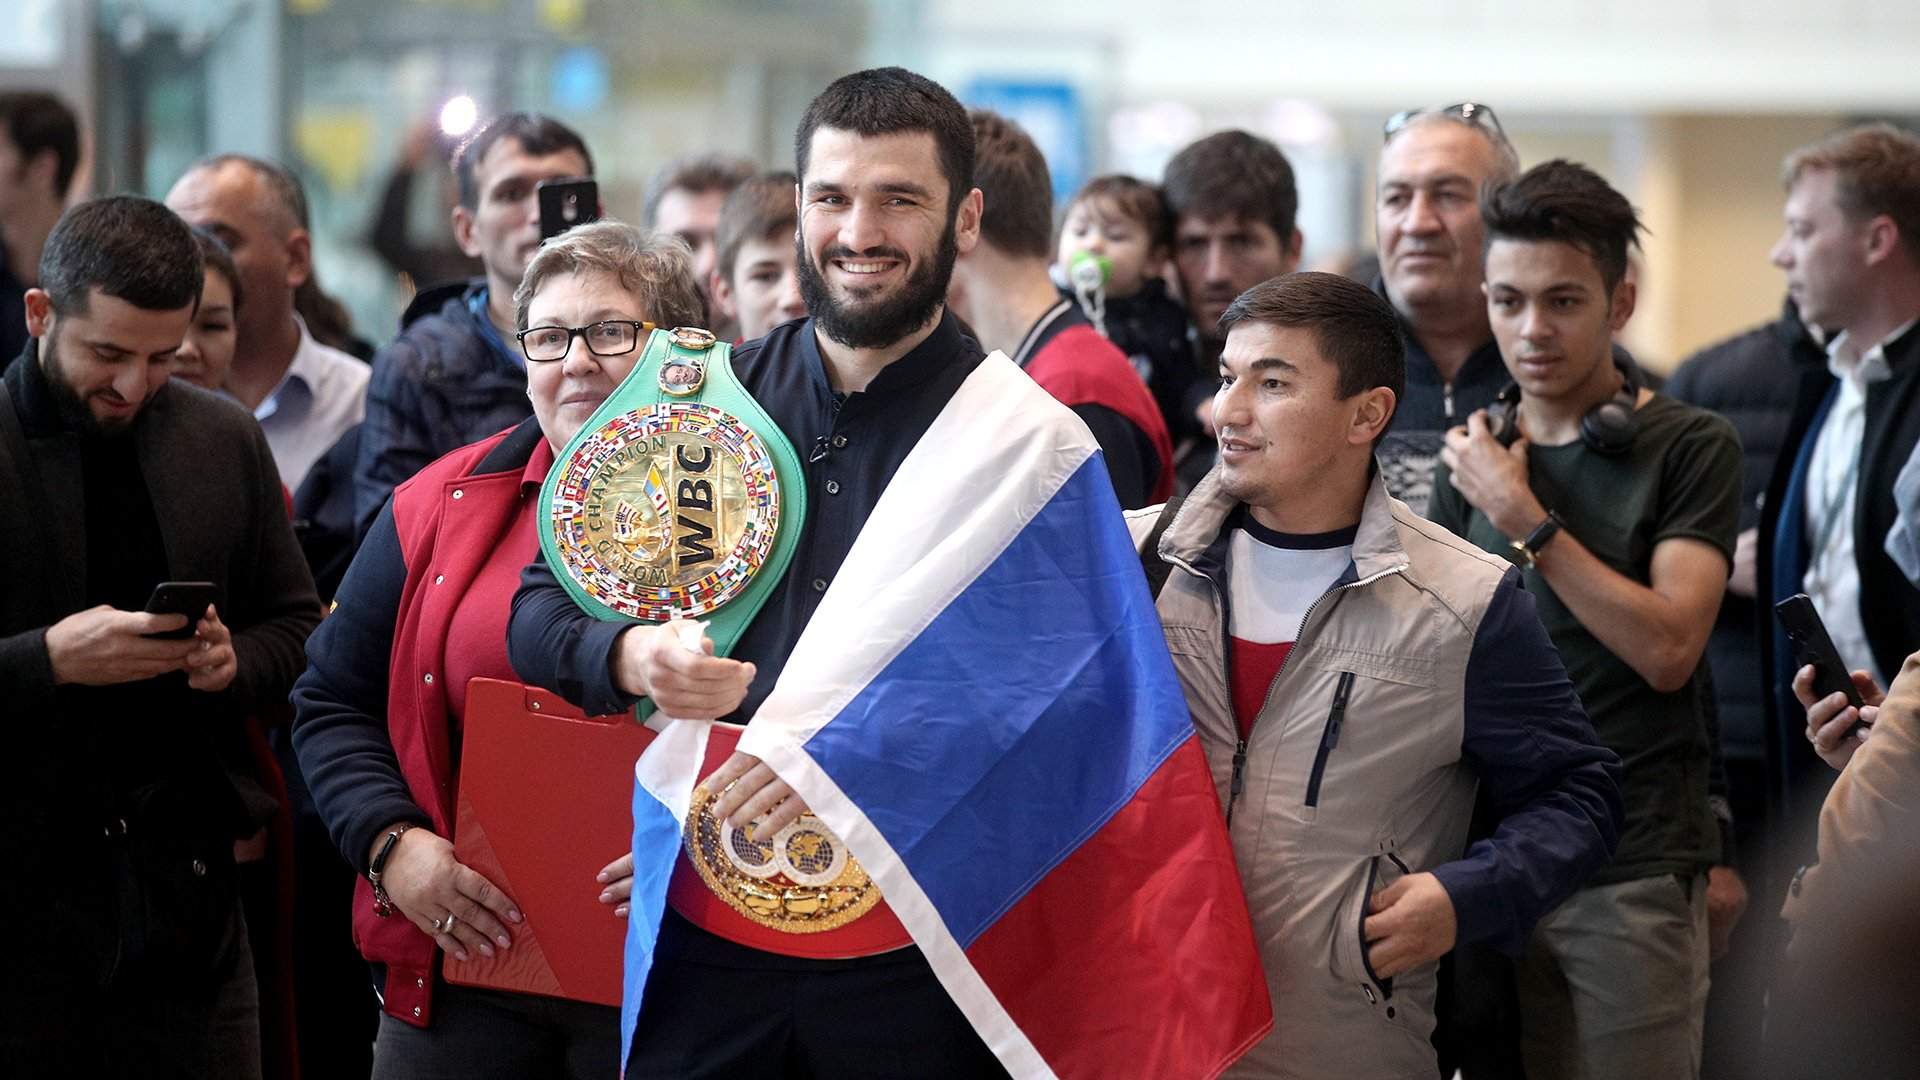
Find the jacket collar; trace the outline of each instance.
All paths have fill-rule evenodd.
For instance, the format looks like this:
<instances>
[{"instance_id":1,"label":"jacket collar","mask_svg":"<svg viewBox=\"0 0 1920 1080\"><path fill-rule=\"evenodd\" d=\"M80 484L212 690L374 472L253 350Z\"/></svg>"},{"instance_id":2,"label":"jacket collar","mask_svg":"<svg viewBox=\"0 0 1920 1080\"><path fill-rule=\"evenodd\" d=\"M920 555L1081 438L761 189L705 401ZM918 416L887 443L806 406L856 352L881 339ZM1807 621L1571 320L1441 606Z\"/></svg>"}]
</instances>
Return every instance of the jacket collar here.
<instances>
[{"instance_id":1,"label":"jacket collar","mask_svg":"<svg viewBox=\"0 0 1920 1080\"><path fill-rule=\"evenodd\" d=\"M1240 501L1224 490L1218 465L1188 494L1160 539L1159 553L1163 559L1199 574L1222 565L1219 550L1223 544L1226 522ZM1406 569L1408 556L1394 519L1393 502L1377 465L1371 471L1353 548L1353 580L1365 581L1385 573Z\"/></svg>"},{"instance_id":2,"label":"jacket collar","mask_svg":"<svg viewBox=\"0 0 1920 1080\"><path fill-rule=\"evenodd\" d=\"M469 476L479 476L525 469L540 444L545 443L545 435L539 425L537 417L529 417L515 427L476 464Z\"/></svg>"}]
</instances>

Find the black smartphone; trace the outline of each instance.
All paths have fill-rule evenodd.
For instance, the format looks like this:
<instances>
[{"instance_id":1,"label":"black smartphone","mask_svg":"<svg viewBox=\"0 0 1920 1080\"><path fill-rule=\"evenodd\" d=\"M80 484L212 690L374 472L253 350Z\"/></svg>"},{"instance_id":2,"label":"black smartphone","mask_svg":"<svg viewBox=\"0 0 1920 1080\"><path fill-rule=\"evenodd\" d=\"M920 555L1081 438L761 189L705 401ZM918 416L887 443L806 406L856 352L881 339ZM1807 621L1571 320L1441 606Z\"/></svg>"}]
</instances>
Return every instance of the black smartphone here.
<instances>
[{"instance_id":1,"label":"black smartphone","mask_svg":"<svg viewBox=\"0 0 1920 1080\"><path fill-rule=\"evenodd\" d=\"M1813 689L1818 700L1837 692L1844 694L1849 704L1858 711L1864 704L1845 664L1839 655L1810 597L1802 592L1781 601L1773 608L1792 645L1797 667L1810 665L1814 668ZM1864 727L1864 723L1857 723L1847 733L1852 736Z\"/></svg>"},{"instance_id":2,"label":"black smartphone","mask_svg":"<svg viewBox=\"0 0 1920 1080\"><path fill-rule=\"evenodd\" d=\"M600 217L597 184L594 180L581 178L544 181L535 186L539 203L541 237L543 241L559 235L578 225L596 220Z\"/></svg>"},{"instance_id":3,"label":"black smartphone","mask_svg":"<svg viewBox=\"0 0 1920 1080\"><path fill-rule=\"evenodd\" d=\"M144 610L152 614L179 614L187 617L186 624L181 629L145 635L151 638L179 640L192 637L197 623L205 614L209 606L217 602L217 587L211 582L172 581L161 583L155 587Z\"/></svg>"}]
</instances>

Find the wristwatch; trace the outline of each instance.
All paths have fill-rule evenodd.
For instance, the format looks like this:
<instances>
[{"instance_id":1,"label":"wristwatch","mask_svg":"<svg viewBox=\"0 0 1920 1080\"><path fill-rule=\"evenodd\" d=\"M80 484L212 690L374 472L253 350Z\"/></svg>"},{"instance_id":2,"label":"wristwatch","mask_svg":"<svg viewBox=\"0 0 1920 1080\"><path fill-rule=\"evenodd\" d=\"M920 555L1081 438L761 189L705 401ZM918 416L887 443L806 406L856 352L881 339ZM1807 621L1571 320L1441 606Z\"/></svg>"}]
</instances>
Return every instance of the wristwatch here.
<instances>
[{"instance_id":1,"label":"wristwatch","mask_svg":"<svg viewBox=\"0 0 1920 1080\"><path fill-rule=\"evenodd\" d=\"M405 822L386 832L384 840L370 863L367 875L372 888L374 912L377 917L384 918L390 917L395 909L382 884L382 877L386 864L402 834L416 827L417 823Z\"/></svg>"},{"instance_id":2,"label":"wristwatch","mask_svg":"<svg viewBox=\"0 0 1920 1080\"><path fill-rule=\"evenodd\" d=\"M1538 558L1545 545L1561 530L1562 524L1555 513L1549 509L1546 517L1522 538L1511 542L1510 547L1520 561L1528 568L1535 568Z\"/></svg>"}]
</instances>

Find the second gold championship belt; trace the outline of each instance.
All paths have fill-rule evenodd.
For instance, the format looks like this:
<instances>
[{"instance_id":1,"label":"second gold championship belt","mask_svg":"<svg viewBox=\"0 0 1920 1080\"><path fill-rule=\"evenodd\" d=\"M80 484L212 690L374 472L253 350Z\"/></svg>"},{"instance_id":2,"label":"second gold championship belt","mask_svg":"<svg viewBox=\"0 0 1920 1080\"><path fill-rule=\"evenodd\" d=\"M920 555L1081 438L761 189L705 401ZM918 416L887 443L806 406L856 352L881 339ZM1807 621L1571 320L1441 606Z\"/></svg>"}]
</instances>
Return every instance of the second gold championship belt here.
<instances>
[{"instance_id":1,"label":"second gold championship belt","mask_svg":"<svg viewBox=\"0 0 1920 1080\"><path fill-rule=\"evenodd\" d=\"M582 608L599 619L660 624L676 619L701 619L718 655L727 656L787 570L806 514L801 460L776 423L737 381L730 364L731 349L704 329L653 330L635 367L560 453L542 489L541 549L562 585ZM766 839L750 839L710 813L715 794L696 787L683 835L686 856L711 894L752 925L784 934L814 934L846 927L879 904L880 892L840 839L811 813ZM711 751L730 753L740 729L718 724L710 734ZM646 720L653 703L643 700L636 718ZM719 763L710 751L702 776ZM678 874L670 897L681 892Z\"/></svg>"}]
</instances>

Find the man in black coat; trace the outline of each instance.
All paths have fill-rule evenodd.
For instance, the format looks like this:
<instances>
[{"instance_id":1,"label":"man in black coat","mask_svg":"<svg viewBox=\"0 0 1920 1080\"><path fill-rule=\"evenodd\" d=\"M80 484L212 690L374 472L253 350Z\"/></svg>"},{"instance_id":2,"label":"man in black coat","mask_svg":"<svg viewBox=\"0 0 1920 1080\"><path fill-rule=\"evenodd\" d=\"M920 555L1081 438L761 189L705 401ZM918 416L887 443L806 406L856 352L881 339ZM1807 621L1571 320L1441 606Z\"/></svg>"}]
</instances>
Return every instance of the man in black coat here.
<instances>
[{"instance_id":1,"label":"man in black coat","mask_svg":"<svg viewBox=\"0 0 1920 1080\"><path fill-rule=\"evenodd\" d=\"M52 231L25 306L33 340L0 385L0 599L0 700L7 702L10 776L0 793L0 860L9 874L0 919L14 931L0 1003L0 1063L17 1075L258 1077L261 1068L256 987L236 886L233 846L272 811L258 788L228 776L243 754L244 716L287 695L321 611L289 525L277 468L261 429L239 405L168 377L173 357L196 311L202 263L188 227L157 202L118 196L75 206ZM185 615L143 612L159 583L211 582L214 601Z\"/></svg>"},{"instance_id":2,"label":"man in black coat","mask_svg":"<svg viewBox=\"0 0 1920 1080\"><path fill-rule=\"evenodd\" d=\"M1785 230L1772 254L1805 321L1831 332L1824 353L1796 367L1794 406L1762 509L1757 576L1763 608L1800 591L1811 595L1847 668L1868 670L1883 687L1920 643L1920 593L1888 555L1883 544L1897 517L1893 482L1920 440L1920 137L1878 123L1850 129L1789 155ZM1789 688L1796 666L1783 633L1767 625L1761 661L1775 716L1769 728L1775 743L1776 792L1787 819L1808 831L1830 778L1804 738L1804 713Z\"/></svg>"}]
</instances>

